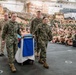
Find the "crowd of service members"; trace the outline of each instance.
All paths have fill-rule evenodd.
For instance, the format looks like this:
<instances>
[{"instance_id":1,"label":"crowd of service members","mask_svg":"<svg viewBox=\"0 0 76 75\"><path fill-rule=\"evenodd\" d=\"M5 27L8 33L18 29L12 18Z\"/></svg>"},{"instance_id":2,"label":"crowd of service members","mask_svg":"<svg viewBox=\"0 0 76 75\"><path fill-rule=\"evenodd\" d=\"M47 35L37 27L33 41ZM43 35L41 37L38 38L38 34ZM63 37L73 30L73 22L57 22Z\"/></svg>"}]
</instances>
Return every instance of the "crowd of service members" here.
<instances>
[{"instance_id":1,"label":"crowd of service members","mask_svg":"<svg viewBox=\"0 0 76 75\"><path fill-rule=\"evenodd\" d=\"M54 23L54 25L52 25L52 33L53 37L52 42L55 43L59 43L71 46L73 45L73 40L76 40L76 25L74 24L69 24L65 25L67 24L61 25L57 24L59 23Z\"/></svg>"}]
</instances>

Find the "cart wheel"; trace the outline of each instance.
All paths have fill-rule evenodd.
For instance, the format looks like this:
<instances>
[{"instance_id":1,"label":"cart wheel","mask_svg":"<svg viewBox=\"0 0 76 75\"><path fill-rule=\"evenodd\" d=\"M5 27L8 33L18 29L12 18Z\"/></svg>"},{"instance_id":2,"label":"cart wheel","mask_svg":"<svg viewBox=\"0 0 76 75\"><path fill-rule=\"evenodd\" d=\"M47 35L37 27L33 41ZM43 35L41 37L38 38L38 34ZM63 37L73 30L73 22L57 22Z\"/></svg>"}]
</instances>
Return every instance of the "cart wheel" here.
<instances>
[{"instance_id":1,"label":"cart wheel","mask_svg":"<svg viewBox=\"0 0 76 75\"><path fill-rule=\"evenodd\" d=\"M32 60L30 60L30 64L33 65L34 63L34 61Z\"/></svg>"},{"instance_id":2,"label":"cart wheel","mask_svg":"<svg viewBox=\"0 0 76 75\"><path fill-rule=\"evenodd\" d=\"M23 63L17 63L18 65L23 66Z\"/></svg>"}]
</instances>

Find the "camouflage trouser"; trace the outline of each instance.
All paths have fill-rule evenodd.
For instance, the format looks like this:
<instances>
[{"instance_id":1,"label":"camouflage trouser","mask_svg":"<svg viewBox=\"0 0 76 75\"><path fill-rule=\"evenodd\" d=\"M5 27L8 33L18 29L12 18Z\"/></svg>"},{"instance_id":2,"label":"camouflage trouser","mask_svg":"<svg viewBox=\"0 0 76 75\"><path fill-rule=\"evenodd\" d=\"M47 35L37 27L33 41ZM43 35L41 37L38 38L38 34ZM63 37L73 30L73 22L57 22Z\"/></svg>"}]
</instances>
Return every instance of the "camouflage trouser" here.
<instances>
[{"instance_id":1,"label":"camouflage trouser","mask_svg":"<svg viewBox=\"0 0 76 75\"><path fill-rule=\"evenodd\" d=\"M41 41L40 45L39 43L39 46L41 50L40 55L40 59L43 59L41 60L46 61L46 50L48 42L44 41Z\"/></svg>"},{"instance_id":2,"label":"camouflage trouser","mask_svg":"<svg viewBox=\"0 0 76 75\"><path fill-rule=\"evenodd\" d=\"M4 51L5 43L2 43L2 38L0 34L0 52L3 53Z\"/></svg>"},{"instance_id":3,"label":"camouflage trouser","mask_svg":"<svg viewBox=\"0 0 76 75\"><path fill-rule=\"evenodd\" d=\"M40 50L40 49L38 41L38 38L34 39L36 40L36 44L35 47L36 45L35 50L38 54Z\"/></svg>"},{"instance_id":4,"label":"camouflage trouser","mask_svg":"<svg viewBox=\"0 0 76 75\"><path fill-rule=\"evenodd\" d=\"M7 51L9 63L11 64L14 63L16 51L18 50L18 43L14 43L13 41L13 43L9 41L7 41L6 44Z\"/></svg>"}]
</instances>

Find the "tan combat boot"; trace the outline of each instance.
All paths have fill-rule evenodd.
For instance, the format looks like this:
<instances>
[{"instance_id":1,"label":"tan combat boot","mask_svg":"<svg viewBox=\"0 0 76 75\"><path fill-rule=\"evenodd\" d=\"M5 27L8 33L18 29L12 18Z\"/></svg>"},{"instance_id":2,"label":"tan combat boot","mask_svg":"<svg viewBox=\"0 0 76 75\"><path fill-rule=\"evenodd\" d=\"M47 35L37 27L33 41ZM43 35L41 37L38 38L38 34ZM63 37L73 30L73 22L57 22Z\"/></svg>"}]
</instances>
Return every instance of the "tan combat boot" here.
<instances>
[{"instance_id":1,"label":"tan combat boot","mask_svg":"<svg viewBox=\"0 0 76 75\"><path fill-rule=\"evenodd\" d=\"M16 68L15 68L14 64L9 64L10 67L12 72L16 72Z\"/></svg>"},{"instance_id":2,"label":"tan combat boot","mask_svg":"<svg viewBox=\"0 0 76 75\"><path fill-rule=\"evenodd\" d=\"M49 67L47 63L45 62L44 61L43 67L47 69L49 69Z\"/></svg>"},{"instance_id":3,"label":"tan combat boot","mask_svg":"<svg viewBox=\"0 0 76 75\"><path fill-rule=\"evenodd\" d=\"M44 64L44 61L41 59L40 58L38 62L41 64Z\"/></svg>"}]
</instances>

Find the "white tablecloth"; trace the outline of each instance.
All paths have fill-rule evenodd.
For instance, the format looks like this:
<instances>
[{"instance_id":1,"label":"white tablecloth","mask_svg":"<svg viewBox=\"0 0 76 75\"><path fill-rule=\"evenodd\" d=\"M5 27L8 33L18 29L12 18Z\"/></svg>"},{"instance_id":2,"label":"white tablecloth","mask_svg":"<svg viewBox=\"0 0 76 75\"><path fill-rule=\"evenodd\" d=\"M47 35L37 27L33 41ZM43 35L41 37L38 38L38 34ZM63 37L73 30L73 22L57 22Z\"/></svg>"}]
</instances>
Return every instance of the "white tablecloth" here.
<instances>
[{"instance_id":1,"label":"white tablecloth","mask_svg":"<svg viewBox=\"0 0 76 75\"><path fill-rule=\"evenodd\" d=\"M29 59L34 60L35 60L34 54L31 56L23 57L22 53L23 47L23 38L21 41L21 48L18 48L17 52L16 53L15 58L18 63L22 63L27 60Z\"/></svg>"}]
</instances>

